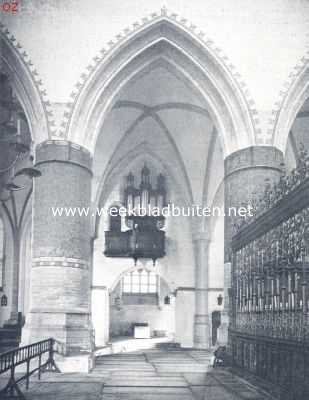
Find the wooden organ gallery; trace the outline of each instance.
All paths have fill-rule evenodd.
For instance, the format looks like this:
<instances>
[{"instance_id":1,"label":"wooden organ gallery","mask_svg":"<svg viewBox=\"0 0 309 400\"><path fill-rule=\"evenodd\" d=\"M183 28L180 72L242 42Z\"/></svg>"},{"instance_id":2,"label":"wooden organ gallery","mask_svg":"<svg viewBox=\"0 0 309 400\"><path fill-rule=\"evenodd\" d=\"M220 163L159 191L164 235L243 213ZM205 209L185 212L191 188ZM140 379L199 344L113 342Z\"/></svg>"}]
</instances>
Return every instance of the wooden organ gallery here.
<instances>
[{"instance_id":1,"label":"wooden organ gallery","mask_svg":"<svg viewBox=\"0 0 309 400\"><path fill-rule=\"evenodd\" d=\"M131 172L126 178L126 187L124 191L124 204L126 213L125 220L127 230L121 231L121 213L119 209L115 216L111 216L109 230L105 232L105 249L104 254L108 257L132 257L136 263L139 258L152 258L154 266L157 259L165 256L165 232L161 230L164 226L165 217L160 213L162 209L166 204L166 200L165 177L161 174L157 177L157 186L153 190L150 180L150 171L145 164L141 172L141 182L138 189L134 187L134 177ZM152 211L156 208L157 212L156 217Z\"/></svg>"},{"instance_id":2,"label":"wooden organ gallery","mask_svg":"<svg viewBox=\"0 0 309 400\"><path fill-rule=\"evenodd\" d=\"M309 244L309 157L303 148L297 167L290 176L282 175L278 184L272 187L267 183L263 198L254 206L256 213L252 220L246 221L238 226L238 231L233 238L232 286L230 340L233 361L236 366L272 383L282 398L305 399L309 392L309 264L308 256Z\"/></svg>"}]
</instances>

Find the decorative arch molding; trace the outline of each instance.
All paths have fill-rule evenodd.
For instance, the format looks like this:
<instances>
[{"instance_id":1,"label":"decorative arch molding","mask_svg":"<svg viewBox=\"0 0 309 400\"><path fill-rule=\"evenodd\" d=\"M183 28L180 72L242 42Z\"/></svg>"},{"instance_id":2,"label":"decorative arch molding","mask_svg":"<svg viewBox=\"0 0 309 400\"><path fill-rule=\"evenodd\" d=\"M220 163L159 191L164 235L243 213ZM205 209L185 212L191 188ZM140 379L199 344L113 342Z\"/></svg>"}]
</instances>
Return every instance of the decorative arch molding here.
<instances>
[{"instance_id":1,"label":"decorative arch molding","mask_svg":"<svg viewBox=\"0 0 309 400\"><path fill-rule=\"evenodd\" d=\"M38 73L28 55L21 45L16 39L2 23L0 23L0 44L1 50L0 54L1 62L1 70L9 76L13 90L25 113L31 133L32 139L35 143L39 143L49 139L52 134L51 126L53 126L53 116L49 102L46 97L46 91L42 85L42 80L39 78Z\"/></svg>"},{"instance_id":2,"label":"decorative arch molding","mask_svg":"<svg viewBox=\"0 0 309 400\"><path fill-rule=\"evenodd\" d=\"M103 124L104 118L112 107L120 91L136 74L140 70L162 55L176 66L184 64L183 73L187 73L193 84L201 93L212 115L214 122L221 137L225 156L239 149L254 145L259 134L257 112L254 103L234 66L228 63L227 58L220 49L216 48L211 40L205 38L203 32L196 32L196 26L188 24L186 20L178 18L176 14L170 14L163 8L160 14L152 14L150 18L145 18L142 24L135 24L133 30L125 29L125 35L117 35L117 43L109 42L109 51L102 50L100 56L94 58L94 64L87 66L87 72L82 74L80 79L71 95L71 99L64 114L63 131L58 134L86 147L93 153L97 137Z\"/></svg>"},{"instance_id":3,"label":"decorative arch molding","mask_svg":"<svg viewBox=\"0 0 309 400\"><path fill-rule=\"evenodd\" d=\"M280 98L272 112L273 118L270 122L271 126L269 132L273 137L273 145L278 148L284 153L288 141L288 137L295 119L300 109L304 103L309 97L309 50L307 53L294 68L294 69L289 76L289 80L285 83L284 88L280 93Z\"/></svg>"},{"instance_id":4,"label":"decorative arch molding","mask_svg":"<svg viewBox=\"0 0 309 400\"><path fill-rule=\"evenodd\" d=\"M189 179L181 164L180 165L179 169L182 173L181 182L179 176L174 174L169 166L156 154L150 149L146 142L143 142L123 157L117 160L111 159L109 164L104 173L97 189L97 194L94 203L94 208L97 209L104 207L105 202L115 186L115 182L119 182L119 176L123 174L124 170L134 162L142 157L147 158L155 164L160 165L165 172L166 170L173 185L181 195L185 204L189 207L193 202L193 194ZM100 222L100 218L98 216L95 220L95 226L93 227L94 237L98 236Z\"/></svg>"},{"instance_id":5,"label":"decorative arch molding","mask_svg":"<svg viewBox=\"0 0 309 400\"><path fill-rule=\"evenodd\" d=\"M297 147L297 143L293 130L290 131L287 141L288 140L290 139L290 142L293 155L295 164L296 166L296 163L299 157L299 151Z\"/></svg>"}]
</instances>

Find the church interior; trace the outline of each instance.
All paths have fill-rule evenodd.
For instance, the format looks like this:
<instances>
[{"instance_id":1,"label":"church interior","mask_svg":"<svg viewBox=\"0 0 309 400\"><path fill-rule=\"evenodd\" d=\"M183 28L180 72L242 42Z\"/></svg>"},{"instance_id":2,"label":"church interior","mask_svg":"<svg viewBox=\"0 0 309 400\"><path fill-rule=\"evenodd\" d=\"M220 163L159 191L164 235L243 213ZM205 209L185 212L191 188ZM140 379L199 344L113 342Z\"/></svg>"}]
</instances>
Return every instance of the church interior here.
<instances>
[{"instance_id":1,"label":"church interior","mask_svg":"<svg viewBox=\"0 0 309 400\"><path fill-rule=\"evenodd\" d=\"M161 9L155 1L113 2L54 1L26 0L17 5L17 11L2 6L0 18L0 395L31 399L49 398L43 389L45 385L59 399L89 399L99 388L101 399L205 399L266 399L303 400L309 393L309 4L305 1L194 0L190 2L167 0ZM86 388L88 375L89 392L75 391L69 374L78 375L76 387ZM60 381L70 380L72 388L61 392ZM229 212L242 208L253 210L252 215ZM24 372L21 385L15 376L15 367ZM33 384L30 369L41 378ZM179 213L163 213L172 208ZM55 384L48 386L45 377ZM39 367L32 367L37 358Z\"/></svg>"}]
</instances>

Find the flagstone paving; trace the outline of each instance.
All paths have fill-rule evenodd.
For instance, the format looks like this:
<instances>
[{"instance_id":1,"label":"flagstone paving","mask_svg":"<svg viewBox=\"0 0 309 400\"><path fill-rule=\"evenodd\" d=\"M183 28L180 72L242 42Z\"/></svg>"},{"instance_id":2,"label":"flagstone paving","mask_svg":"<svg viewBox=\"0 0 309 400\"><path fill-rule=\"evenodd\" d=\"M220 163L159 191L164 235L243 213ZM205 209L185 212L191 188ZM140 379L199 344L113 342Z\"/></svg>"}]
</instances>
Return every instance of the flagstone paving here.
<instances>
[{"instance_id":1,"label":"flagstone paving","mask_svg":"<svg viewBox=\"0 0 309 400\"><path fill-rule=\"evenodd\" d=\"M67 374L47 373L42 375L42 379L39 383L36 377L32 378L29 391L24 391L28 400L138 400L267 400L271 398L251 385L222 368L213 369L209 365L210 353L202 351L187 351L179 350L152 350L133 353L126 353L97 357L95 370L90 374Z\"/></svg>"}]
</instances>

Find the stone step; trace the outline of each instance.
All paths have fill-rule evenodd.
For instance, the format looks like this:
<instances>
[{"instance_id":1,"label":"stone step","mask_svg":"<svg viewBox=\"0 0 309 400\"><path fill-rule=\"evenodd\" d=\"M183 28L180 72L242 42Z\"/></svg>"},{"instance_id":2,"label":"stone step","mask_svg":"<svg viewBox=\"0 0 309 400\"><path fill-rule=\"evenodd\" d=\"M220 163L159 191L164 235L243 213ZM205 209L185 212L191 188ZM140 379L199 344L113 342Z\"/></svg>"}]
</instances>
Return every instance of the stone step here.
<instances>
[{"instance_id":1,"label":"stone step","mask_svg":"<svg viewBox=\"0 0 309 400\"><path fill-rule=\"evenodd\" d=\"M134 371L142 372L149 371L154 371L154 369L152 366L142 367L130 368L129 366L125 366L119 365L120 366L109 367L108 369L101 366L102 367L97 367L95 368L95 372L98 373L101 371L110 371L108 372L117 371L128 371L128 372L133 370Z\"/></svg>"},{"instance_id":2,"label":"stone step","mask_svg":"<svg viewBox=\"0 0 309 400\"><path fill-rule=\"evenodd\" d=\"M170 342L172 343L160 343L156 345L157 350L158 349L169 350L177 349L181 349L180 343L174 342Z\"/></svg>"},{"instance_id":3,"label":"stone step","mask_svg":"<svg viewBox=\"0 0 309 400\"><path fill-rule=\"evenodd\" d=\"M96 358L101 359L142 359L144 358L144 354L132 355L131 355L128 353L124 353L124 354L106 355L99 356Z\"/></svg>"},{"instance_id":4,"label":"stone step","mask_svg":"<svg viewBox=\"0 0 309 400\"><path fill-rule=\"evenodd\" d=\"M192 372L200 373L203 372L207 372L207 367L201 366L192 366L184 365L180 366L176 365L162 365L160 366L156 366L156 369L158 373L167 372Z\"/></svg>"},{"instance_id":5,"label":"stone step","mask_svg":"<svg viewBox=\"0 0 309 400\"><path fill-rule=\"evenodd\" d=\"M138 376L142 378L145 377L153 377L158 376L156 371L155 370L141 371L124 370L122 371L111 371L109 372L110 376L129 377L131 377Z\"/></svg>"},{"instance_id":6,"label":"stone step","mask_svg":"<svg viewBox=\"0 0 309 400\"><path fill-rule=\"evenodd\" d=\"M188 395L191 393L189 388L175 387L127 387L123 386L121 387L117 386L113 387L111 386L109 387L104 387L103 394L103 399L105 394L110 394L114 393L119 394L123 393L128 394L148 394L146 393L153 394L162 394L166 395L175 394L181 395L184 394Z\"/></svg>"},{"instance_id":7,"label":"stone step","mask_svg":"<svg viewBox=\"0 0 309 400\"><path fill-rule=\"evenodd\" d=\"M139 366L145 366L150 364L145 361L132 361L132 362L125 360L121 361L117 360L108 360L104 361L96 362L96 365L101 366L106 366L123 365L129 365L134 367Z\"/></svg>"},{"instance_id":8,"label":"stone step","mask_svg":"<svg viewBox=\"0 0 309 400\"><path fill-rule=\"evenodd\" d=\"M133 370L129 368L121 366L117 367L115 365L115 367L107 369L103 368L96 368L95 371L96 373L105 372L120 372L122 371L129 372ZM134 369L134 372L138 372L139 373L147 371L151 372L156 370L154 368L150 367L151 368L146 368Z\"/></svg>"},{"instance_id":9,"label":"stone step","mask_svg":"<svg viewBox=\"0 0 309 400\"><path fill-rule=\"evenodd\" d=\"M181 393L173 394L168 394L167 398L165 394L157 393L121 393L111 394L107 393L106 395L104 392L104 400L195 400L193 396L190 394L179 394Z\"/></svg>"},{"instance_id":10,"label":"stone step","mask_svg":"<svg viewBox=\"0 0 309 400\"><path fill-rule=\"evenodd\" d=\"M158 377L146 377L142 378L138 377L133 378L129 377L125 381L122 376L121 378L113 377L115 378L107 379L105 383L105 387L113 386L122 387L151 387L187 387L187 383L183 378L179 377L164 377L166 378Z\"/></svg>"},{"instance_id":11,"label":"stone step","mask_svg":"<svg viewBox=\"0 0 309 400\"><path fill-rule=\"evenodd\" d=\"M106 360L97 362L96 361L96 365L116 365L122 363L120 364L127 365L134 365L132 366L139 365L147 365L147 363L144 359L144 361L138 361L120 360Z\"/></svg>"},{"instance_id":12,"label":"stone step","mask_svg":"<svg viewBox=\"0 0 309 400\"><path fill-rule=\"evenodd\" d=\"M174 365L178 366L183 365L196 366L194 365L206 366L206 364L202 363L200 363L191 359L189 360L179 360L175 361L171 360L151 360L150 358L149 362L153 364L161 366L162 365Z\"/></svg>"}]
</instances>

